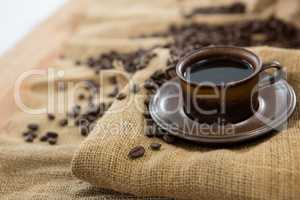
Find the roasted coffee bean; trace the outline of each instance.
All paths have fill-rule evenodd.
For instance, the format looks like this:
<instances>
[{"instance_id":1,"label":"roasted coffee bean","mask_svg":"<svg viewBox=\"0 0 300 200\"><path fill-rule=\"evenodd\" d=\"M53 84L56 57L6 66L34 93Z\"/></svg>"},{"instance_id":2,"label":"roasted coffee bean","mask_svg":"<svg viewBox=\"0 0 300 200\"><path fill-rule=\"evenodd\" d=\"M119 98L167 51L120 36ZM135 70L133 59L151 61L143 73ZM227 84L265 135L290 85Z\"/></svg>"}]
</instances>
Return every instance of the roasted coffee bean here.
<instances>
[{"instance_id":1,"label":"roasted coffee bean","mask_svg":"<svg viewBox=\"0 0 300 200\"><path fill-rule=\"evenodd\" d=\"M166 143L171 144L173 144L175 142L175 138L173 136L167 135L165 134L163 137L163 139Z\"/></svg>"},{"instance_id":2,"label":"roasted coffee bean","mask_svg":"<svg viewBox=\"0 0 300 200\"><path fill-rule=\"evenodd\" d=\"M119 91L118 87L115 87L112 92L107 95L112 98L113 98L117 96L119 92Z\"/></svg>"},{"instance_id":3,"label":"roasted coffee bean","mask_svg":"<svg viewBox=\"0 0 300 200\"><path fill-rule=\"evenodd\" d=\"M147 126L151 126L155 125L155 124L152 118L150 118L146 120L147 124L146 122Z\"/></svg>"},{"instance_id":4,"label":"roasted coffee bean","mask_svg":"<svg viewBox=\"0 0 300 200\"><path fill-rule=\"evenodd\" d=\"M50 132L50 131L46 133L46 136L49 138L58 138L58 133L54 132Z\"/></svg>"},{"instance_id":5,"label":"roasted coffee bean","mask_svg":"<svg viewBox=\"0 0 300 200\"><path fill-rule=\"evenodd\" d=\"M176 67L170 67L165 71L166 75L166 78L169 80L176 77L177 76L176 71Z\"/></svg>"},{"instance_id":6,"label":"roasted coffee bean","mask_svg":"<svg viewBox=\"0 0 300 200\"><path fill-rule=\"evenodd\" d=\"M113 76L109 78L109 81L110 83L115 85L116 83L117 85L117 80L116 76Z\"/></svg>"},{"instance_id":7,"label":"roasted coffee bean","mask_svg":"<svg viewBox=\"0 0 300 200\"><path fill-rule=\"evenodd\" d=\"M149 137L150 138L154 137L155 135L155 129L152 128L154 127L151 127L147 126L146 128L145 126L145 131L144 132L145 136Z\"/></svg>"},{"instance_id":8,"label":"roasted coffee bean","mask_svg":"<svg viewBox=\"0 0 300 200\"><path fill-rule=\"evenodd\" d=\"M50 113L48 113L47 116L47 118L51 121L55 120L55 115Z\"/></svg>"},{"instance_id":9,"label":"roasted coffee bean","mask_svg":"<svg viewBox=\"0 0 300 200\"><path fill-rule=\"evenodd\" d=\"M136 84L133 84L131 90L131 92L135 94L139 92L140 91L140 87Z\"/></svg>"},{"instance_id":10,"label":"roasted coffee bean","mask_svg":"<svg viewBox=\"0 0 300 200\"><path fill-rule=\"evenodd\" d=\"M122 100L126 98L128 96L124 93L121 93L117 96L117 100Z\"/></svg>"},{"instance_id":11,"label":"roasted coffee bean","mask_svg":"<svg viewBox=\"0 0 300 200\"><path fill-rule=\"evenodd\" d=\"M92 115L88 115L87 118L87 119L89 122L93 122L97 120L97 117Z\"/></svg>"},{"instance_id":12,"label":"roasted coffee bean","mask_svg":"<svg viewBox=\"0 0 300 200\"><path fill-rule=\"evenodd\" d=\"M85 99L85 95L83 94L79 94L78 97L79 100L84 100Z\"/></svg>"},{"instance_id":13,"label":"roasted coffee bean","mask_svg":"<svg viewBox=\"0 0 300 200\"><path fill-rule=\"evenodd\" d=\"M47 142L48 141L48 137L49 136L45 135L41 137L40 136L40 141L43 142Z\"/></svg>"},{"instance_id":14,"label":"roasted coffee bean","mask_svg":"<svg viewBox=\"0 0 300 200\"><path fill-rule=\"evenodd\" d=\"M145 106L148 107L150 103L151 99L150 97L147 97L144 101Z\"/></svg>"},{"instance_id":15,"label":"roasted coffee bean","mask_svg":"<svg viewBox=\"0 0 300 200\"><path fill-rule=\"evenodd\" d=\"M93 116L98 116L100 113L101 112L100 107L99 105L91 104L90 104L84 114L86 116L92 115Z\"/></svg>"},{"instance_id":16,"label":"roasted coffee bean","mask_svg":"<svg viewBox=\"0 0 300 200\"><path fill-rule=\"evenodd\" d=\"M37 124L31 123L33 124L28 124L28 126L27 126L29 130L33 131L37 131L39 129L39 125Z\"/></svg>"},{"instance_id":17,"label":"roasted coffee bean","mask_svg":"<svg viewBox=\"0 0 300 200\"><path fill-rule=\"evenodd\" d=\"M33 138L33 139L37 138L37 134L36 133L32 133L30 134Z\"/></svg>"},{"instance_id":18,"label":"roasted coffee bean","mask_svg":"<svg viewBox=\"0 0 300 200\"><path fill-rule=\"evenodd\" d=\"M154 80L157 80L165 78L165 74L163 70L158 70L154 72L152 76L151 74L151 78Z\"/></svg>"},{"instance_id":19,"label":"roasted coffee bean","mask_svg":"<svg viewBox=\"0 0 300 200\"><path fill-rule=\"evenodd\" d=\"M154 150L160 150L160 149L162 145L158 143L152 143L150 146L151 149Z\"/></svg>"},{"instance_id":20,"label":"roasted coffee bean","mask_svg":"<svg viewBox=\"0 0 300 200\"><path fill-rule=\"evenodd\" d=\"M66 119L62 119L59 121L59 125L62 127L64 127L68 125L68 120Z\"/></svg>"},{"instance_id":21,"label":"roasted coffee bean","mask_svg":"<svg viewBox=\"0 0 300 200\"><path fill-rule=\"evenodd\" d=\"M138 146L136 147L131 150L130 151L128 155L128 157L132 159L136 159L142 157L145 153L145 148L142 146Z\"/></svg>"},{"instance_id":22,"label":"roasted coffee bean","mask_svg":"<svg viewBox=\"0 0 300 200\"><path fill-rule=\"evenodd\" d=\"M25 142L32 143L34 141L34 137L31 135L27 135L25 138Z\"/></svg>"},{"instance_id":23,"label":"roasted coffee bean","mask_svg":"<svg viewBox=\"0 0 300 200\"><path fill-rule=\"evenodd\" d=\"M144 83L144 88L148 90L152 90L156 89L156 85L154 81L152 80L146 80Z\"/></svg>"},{"instance_id":24,"label":"roasted coffee bean","mask_svg":"<svg viewBox=\"0 0 300 200\"><path fill-rule=\"evenodd\" d=\"M32 134L34 132L30 131L26 131L22 133L22 136L25 137Z\"/></svg>"},{"instance_id":25,"label":"roasted coffee bean","mask_svg":"<svg viewBox=\"0 0 300 200\"><path fill-rule=\"evenodd\" d=\"M151 117L151 115L149 111L148 110L143 113L143 114L146 119L150 119Z\"/></svg>"},{"instance_id":26,"label":"roasted coffee bean","mask_svg":"<svg viewBox=\"0 0 300 200\"><path fill-rule=\"evenodd\" d=\"M57 139L55 138L48 138L48 142L50 145L54 145L57 144Z\"/></svg>"},{"instance_id":27,"label":"roasted coffee bean","mask_svg":"<svg viewBox=\"0 0 300 200\"><path fill-rule=\"evenodd\" d=\"M80 130L81 135L85 137L89 134L89 130L88 129L90 128L86 127L81 127Z\"/></svg>"}]
</instances>

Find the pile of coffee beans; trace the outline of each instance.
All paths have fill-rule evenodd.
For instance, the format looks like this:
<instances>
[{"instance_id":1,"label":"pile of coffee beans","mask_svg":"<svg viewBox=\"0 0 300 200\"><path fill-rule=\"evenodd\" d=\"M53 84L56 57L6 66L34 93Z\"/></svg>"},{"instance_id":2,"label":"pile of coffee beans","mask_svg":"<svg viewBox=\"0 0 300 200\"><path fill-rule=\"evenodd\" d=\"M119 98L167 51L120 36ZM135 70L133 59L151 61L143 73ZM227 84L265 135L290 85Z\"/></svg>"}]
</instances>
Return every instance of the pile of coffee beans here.
<instances>
[{"instance_id":1,"label":"pile of coffee beans","mask_svg":"<svg viewBox=\"0 0 300 200\"><path fill-rule=\"evenodd\" d=\"M166 45L165 47L170 49L171 55L167 64L174 67L177 63L179 58L197 49L212 45L222 45L247 46L258 46L265 45L286 48L300 48L300 29L294 25L283 21L275 17L271 17L265 20L253 20L220 25L213 25L194 23L190 23L182 25L171 25L166 32L155 33L147 36L144 35L140 37L172 37L174 41Z\"/></svg>"},{"instance_id":2,"label":"pile of coffee beans","mask_svg":"<svg viewBox=\"0 0 300 200\"><path fill-rule=\"evenodd\" d=\"M113 51L99 55L98 57L91 57L89 58L85 61L86 65L93 69L97 74L101 70L109 69L113 69L114 67L114 61L120 61L123 65L125 70L130 73L133 73L137 71L146 68L149 63L156 55L151 50L139 49L136 51L131 52L127 53L124 53ZM83 63L80 61L74 61L77 65Z\"/></svg>"},{"instance_id":3,"label":"pile of coffee beans","mask_svg":"<svg viewBox=\"0 0 300 200\"><path fill-rule=\"evenodd\" d=\"M65 128L71 126L75 126L79 128L79 131L82 136L86 138L93 128L96 121L103 116L105 112L109 109L113 102L106 102L94 103L98 102L96 98L100 91L100 85L96 82L92 80L87 80L83 82L83 83L82 91L87 91L86 93L81 92L78 96L78 101L86 106L83 107L79 104L75 104L63 117L59 119L52 113L48 113L47 116L48 121L51 122L57 123L58 127ZM22 134L26 142L32 143L38 136L39 124L33 123L27 126L27 130ZM47 142L51 145L57 144L59 133L51 131L49 131L40 137L40 142ZM117 81L115 77L112 77L110 81L117 85ZM57 122L54 121L57 119Z\"/></svg>"},{"instance_id":4,"label":"pile of coffee beans","mask_svg":"<svg viewBox=\"0 0 300 200\"><path fill-rule=\"evenodd\" d=\"M55 145L57 143L58 135L56 132L47 132L45 135L40 138L40 141L43 142L47 142L51 145Z\"/></svg>"},{"instance_id":5,"label":"pile of coffee beans","mask_svg":"<svg viewBox=\"0 0 300 200\"><path fill-rule=\"evenodd\" d=\"M37 124L31 123L33 124L28 124L27 126L27 130L21 134L23 135L25 141L31 143L36 139L38 135L37 136L37 132L39 129L39 125Z\"/></svg>"},{"instance_id":6,"label":"pile of coffee beans","mask_svg":"<svg viewBox=\"0 0 300 200\"><path fill-rule=\"evenodd\" d=\"M246 12L246 5L240 2L237 2L232 4L224 6L203 7L201 7L193 9L190 13L183 15L187 18L189 18L199 14L241 14Z\"/></svg>"}]
</instances>

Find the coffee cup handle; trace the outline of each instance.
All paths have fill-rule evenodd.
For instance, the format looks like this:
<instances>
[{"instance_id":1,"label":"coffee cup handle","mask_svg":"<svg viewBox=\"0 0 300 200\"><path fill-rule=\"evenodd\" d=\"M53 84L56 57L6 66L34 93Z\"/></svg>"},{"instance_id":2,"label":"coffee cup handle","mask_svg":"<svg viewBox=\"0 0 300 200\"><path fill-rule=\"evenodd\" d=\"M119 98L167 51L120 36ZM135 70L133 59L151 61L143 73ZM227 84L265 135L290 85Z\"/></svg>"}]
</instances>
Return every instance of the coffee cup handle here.
<instances>
[{"instance_id":1,"label":"coffee cup handle","mask_svg":"<svg viewBox=\"0 0 300 200\"><path fill-rule=\"evenodd\" d=\"M277 69L276 70L275 74L270 76L267 80L263 82L263 85L269 84L273 84L277 82L282 79L286 79L286 73L283 66L277 61L270 61L272 62L264 63L262 66L262 68L260 72L262 72L269 69L273 68Z\"/></svg>"}]
</instances>

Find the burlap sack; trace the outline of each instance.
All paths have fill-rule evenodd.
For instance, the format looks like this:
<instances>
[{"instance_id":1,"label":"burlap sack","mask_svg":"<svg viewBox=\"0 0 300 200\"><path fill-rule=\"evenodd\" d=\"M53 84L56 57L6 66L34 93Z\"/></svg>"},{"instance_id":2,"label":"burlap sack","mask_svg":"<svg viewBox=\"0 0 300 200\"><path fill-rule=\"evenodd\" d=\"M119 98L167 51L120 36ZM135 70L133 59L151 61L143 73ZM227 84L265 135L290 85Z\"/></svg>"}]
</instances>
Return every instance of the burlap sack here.
<instances>
[{"instance_id":1,"label":"burlap sack","mask_svg":"<svg viewBox=\"0 0 300 200\"><path fill-rule=\"evenodd\" d=\"M294 114L290 121L288 130L266 140L233 149L209 149L196 146L174 146L164 144L161 152L147 152L145 158L135 161L128 161L127 156L128 150L137 144L146 145L158 139L146 139L142 134L143 118L140 112L144 91L135 96L131 96L122 103L114 102L111 111L121 108L126 109L119 113L108 113L101 119L92 135L79 146L83 139L77 128L72 127L60 128L58 122L66 113L57 114L57 120L49 122L44 114L38 115L27 114L20 110L13 114L6 126L1 129L0 140L0 199L164 199L162 198L141 198L128 194L179 197L186 199L214 198L225 199L295 199L299 196L298 157L298 111ZM76 83L88 79L99 79L87 66L75 66L73 61L111 50L128 52L142 47L146 48L167 42L169 39L153 38L140 40L128 39L141 33L165 30L171 22L182 23L184 19L180 17L181 8L187 11L199 5L199 1L178 1L174 0L164 1L139 1L139 8L147 9L151 11L133 14L134 6L126 0L118 1L107 1L89 0L84 20L80 23L75 35L67 41L63 51L66 58L62 60L56 60L44 67L53 67L55 72L64 71L64 78L57 77L48 83L47 77L42 77L26 82L22 90L22 98L27 107L38 108L47 105L48 95L48 86L55 85L61 81L70 81ZM276 58L285 64L289 71L289 81L298 93L299 89L298 76L299 51L264 48L255 49L265 60ZM40 124L39 135L49 130L58 131L60 135L57 146L53 146L37 141L32 144L25 143L21 135L27 124L36 121ZM139 72L131 77L141 84L155 69L164 68L168 53L167 49L158 48L154 50L158 55L145 70ZM194 19L204 22L214 23L256 17L249 13L245 15L235 15L201 16ZM217 1L203 1L200 5L226 4L233 1L221 0ZM111 85L105 84L101 87L106 91L111 91ZM119 86L126 92L129 88L122 82ZM149 18L154 13L158 14L156 19ZM115 6L119 6L118 10L110 12ZM130 12L126 11L128 6L132 7ZM57 101L57 106L65 104ZM254 6L257 1L250 1ZM113 100L104 98L105 102ZM132 104L133 99L137 102ZM112 189L122 193L115 192Z\"/></svg>"},{"instance_id":2,"label":"burlap sack","mask_svg":"<svg viewBox=\"0 0 300 200\"><path fill-rule=\"evenodd\" d=\"M72 171L77 177L100 187L112 189L121 192L127 192L141 196L165 196L186 199L297 199L300 194L299 157L300 140L297 113L289 120L288 129L267 139L231 148L222 148L218 149L201 147L197 145L170 145L163 143L162 151L156 152L147 149L151 143L156 142L163 142L158 139L150 139L143 135L144 119L136 102L132 101L123 112L106 115L99 121L91 136L80 145L80 149L73 158ZM300 92L298 81L300 77L299 73L300 65L299 61L300 51L276 49L265 47L252 49L266 61L276 59L286 66L289 73L288 81L295 89L296 93ZM158 50L159 57L146 69L133 76L142 81L157 68L165 68L166 55L164 50ZM130 160L127 156L129 151L138 144L147 148L145 157L136 160ZM115 102L114 107L122 107L133 98L129 96L126 102Z\"/></svg>"}]
</instances>

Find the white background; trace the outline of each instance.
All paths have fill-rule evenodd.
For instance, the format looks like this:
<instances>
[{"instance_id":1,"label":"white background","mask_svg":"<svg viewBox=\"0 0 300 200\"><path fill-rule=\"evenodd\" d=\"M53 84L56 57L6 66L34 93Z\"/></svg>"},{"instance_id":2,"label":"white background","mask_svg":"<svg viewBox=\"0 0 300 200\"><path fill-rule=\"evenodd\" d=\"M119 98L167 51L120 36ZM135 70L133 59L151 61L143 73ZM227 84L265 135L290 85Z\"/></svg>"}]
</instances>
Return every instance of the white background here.
<instances>
[{"instance_id":1,"label":"white background","mask_svg":"<svg viewBox=\"0 0 300 200\"><path fill-rule=\"evenodd\" d=\"M2 54L10 48L12 48L16 43L18 41L24 37L26 33L30 32L33 27L37 25L44 20L49 16L55 12L61 6L67 1L65 0L0 0L0 55Z\"/></svg>"}]
</instances>

